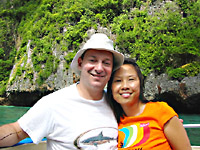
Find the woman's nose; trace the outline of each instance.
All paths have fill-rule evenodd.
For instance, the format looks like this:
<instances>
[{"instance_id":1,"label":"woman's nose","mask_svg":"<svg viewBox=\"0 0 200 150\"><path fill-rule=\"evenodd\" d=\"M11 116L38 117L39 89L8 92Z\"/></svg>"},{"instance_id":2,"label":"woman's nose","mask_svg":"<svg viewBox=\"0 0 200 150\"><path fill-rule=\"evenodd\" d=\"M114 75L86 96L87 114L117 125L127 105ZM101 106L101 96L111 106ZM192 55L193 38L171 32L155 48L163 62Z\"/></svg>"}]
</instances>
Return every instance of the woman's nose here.
<instances>
[{"instance_id":1,"label":"woman's nose","mask_svg":"<svg viewBox=\"0 0 200 150\"><path fill-rule=\"evenodd\" d=\"M123 81L122 84L121 89L124 90L129 89L128 82L127 81Z\"/></svg>"}]
</instances>

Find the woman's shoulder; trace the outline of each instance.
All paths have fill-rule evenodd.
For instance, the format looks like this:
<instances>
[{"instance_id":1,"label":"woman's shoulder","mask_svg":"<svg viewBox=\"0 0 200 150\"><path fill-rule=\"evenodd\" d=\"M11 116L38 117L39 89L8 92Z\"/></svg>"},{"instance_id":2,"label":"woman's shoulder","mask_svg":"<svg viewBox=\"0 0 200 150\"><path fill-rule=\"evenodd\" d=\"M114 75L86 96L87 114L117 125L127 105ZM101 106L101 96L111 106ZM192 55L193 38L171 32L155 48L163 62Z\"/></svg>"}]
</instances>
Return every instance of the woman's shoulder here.
<instances>
[{"instance_id":1,"label":"woman's shoulder","mask_svg":"<svg viewBox=\"0 0 200 150\"><path fill-rule=\"evenodd\" d=\"M147 105L148 106L148 110L152 110L152 113L154 111L155 112L159 112L159 113L164 115L167 114L171 114L172 116L177 115L173 108L169 105L168 104L167 102L161 101L157 101L155 102L148 102ZM166 113L167 112L169 113Z\"/></svg>"},{"instance_id":2,"label":"woman's shoulder","mask_svg":"<svg viewBox=\"0 0 200 150\"><path fill-rule=\"evenodd\" d=\"M160 101L149 101L147 104L147 105L157 107L168 107L170 106L166 103L168 102Z\"/></svg>"}]
</instances>

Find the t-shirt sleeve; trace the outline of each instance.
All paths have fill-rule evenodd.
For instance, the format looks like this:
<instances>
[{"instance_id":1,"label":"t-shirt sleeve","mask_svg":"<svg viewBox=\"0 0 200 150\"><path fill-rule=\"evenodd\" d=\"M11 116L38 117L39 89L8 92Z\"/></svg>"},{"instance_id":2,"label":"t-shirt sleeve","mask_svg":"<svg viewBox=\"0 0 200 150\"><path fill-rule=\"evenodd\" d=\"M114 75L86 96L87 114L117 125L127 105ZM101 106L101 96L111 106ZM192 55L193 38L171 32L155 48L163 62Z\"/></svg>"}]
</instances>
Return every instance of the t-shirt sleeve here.
<instances>
[{"instance_id":1,"label":"t-shirt sleeve","mask_svg":"<svg viewBox=\"0 0 200 150\"><path fill-rule=\"evenodd\" d=\"M158 105L157 107L161 109L159 109L160 113L160 117L158 119L159 123L161 127L164 127L165 123L167 123L167 121L169 121L172 117L177 116L178 118L178 115L174 110L173 108L169 106L166 102L158 102L159 107Z\"/></svg>"},{"instance_id":2,"label":"t-shirt sleeve","mask_svg":"<svg viewBox=\"0 0 200 150\"><path fill-rule=\"evenodd\" d=\"M43 97L42 99L37 102L33 107L18 120L18 122L21 128L28 134L35 144L37 144L53 130L53 119L51 107L49 105L45 100Z\"/></svg>"}]
</instances>

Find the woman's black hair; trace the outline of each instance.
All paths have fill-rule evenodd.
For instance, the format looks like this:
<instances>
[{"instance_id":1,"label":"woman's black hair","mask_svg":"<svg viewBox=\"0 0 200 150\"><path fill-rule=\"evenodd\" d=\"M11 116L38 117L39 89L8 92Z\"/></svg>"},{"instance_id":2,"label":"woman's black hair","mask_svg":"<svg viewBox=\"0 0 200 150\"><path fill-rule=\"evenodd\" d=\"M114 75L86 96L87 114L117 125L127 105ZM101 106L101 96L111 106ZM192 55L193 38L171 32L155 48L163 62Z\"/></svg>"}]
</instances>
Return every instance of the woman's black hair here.
<instances>
[{"instance_id":1,"label":"woman's black hair","mask_svg":"<svg viewBox=\"0 0 200 150\"><path fill-rule=\"evenodd\" d=\"M117 71L114 71L111 76L109 82L108 80L107 89L107 96L106 100L110 106L113 111L118 123L120 122L120 118L124 116L126 116L126 115L121 106L121 105L114 100L112 92L112 84L114 76L116 72ZM140 82L140 92L139 99L143 102L145 103L148 102L144 97L143 93L144 81L143 76L139 67L136 63L132 58L126 58L125 57L123 65L124 64L128 64L133 65L133 66L135 69L139 78Z\"/></svg>"}]
</instances>

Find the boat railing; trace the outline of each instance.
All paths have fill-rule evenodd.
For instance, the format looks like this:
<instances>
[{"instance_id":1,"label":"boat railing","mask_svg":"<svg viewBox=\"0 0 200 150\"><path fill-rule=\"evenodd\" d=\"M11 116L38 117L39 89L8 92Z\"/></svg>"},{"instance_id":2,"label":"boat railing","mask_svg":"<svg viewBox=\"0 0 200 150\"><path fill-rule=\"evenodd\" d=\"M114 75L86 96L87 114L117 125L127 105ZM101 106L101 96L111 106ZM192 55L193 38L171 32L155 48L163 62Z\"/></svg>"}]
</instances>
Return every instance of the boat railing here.
<instances>
[{"instance_id":1,"label":"boat railing","mask_svg":"<svg viewBox=\"0 0 200 150\"><path fill-rule=\"evenodd\" d=\"M183 124L184 128L200 128L200 124ZM200 146L192 146L192 150L200 150Z\"/></svg>"},{"instance_id":2,"label":"boat railing","mask_svg":"<svg viewBox=\"0 0 200 150\"><path fill-rule=\"evenodd\" d=\"M184 128L200 128L200 124L183 124Z\"/></svg>"}]
</instances>

